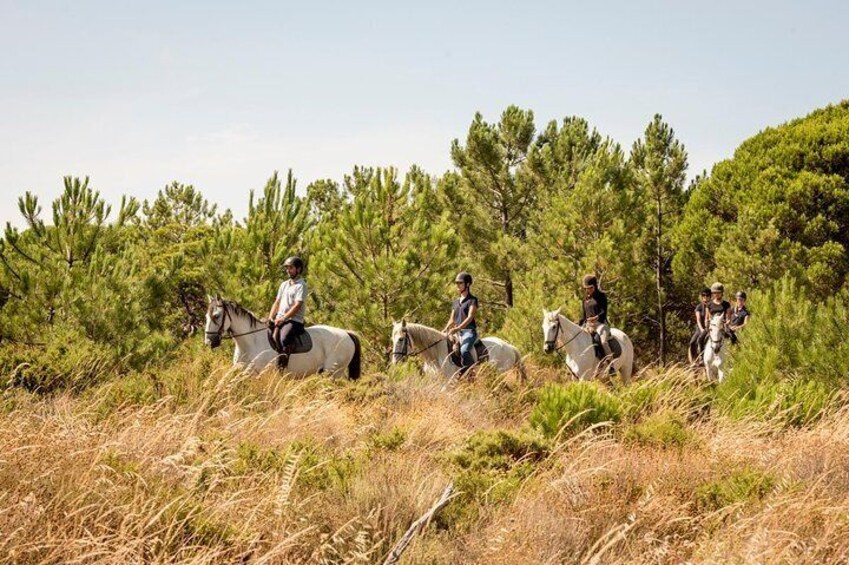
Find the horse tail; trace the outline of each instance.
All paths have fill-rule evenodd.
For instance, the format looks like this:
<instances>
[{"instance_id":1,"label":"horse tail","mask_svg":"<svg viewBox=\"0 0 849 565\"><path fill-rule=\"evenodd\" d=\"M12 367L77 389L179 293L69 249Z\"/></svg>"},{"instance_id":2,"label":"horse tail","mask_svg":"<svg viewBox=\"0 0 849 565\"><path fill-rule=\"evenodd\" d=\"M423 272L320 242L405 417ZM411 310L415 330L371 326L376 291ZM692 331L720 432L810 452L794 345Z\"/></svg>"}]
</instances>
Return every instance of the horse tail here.
<instances>
[{"instance_id":1,"label":"horse tail","mask_svg":"<svg viewBox=\"0 0 849 565\"><path fill-rule=\"evenodd\" d=\"M351 360L348 365L348 380L356 380L360 378L361 374L361 345L359 337L354 332L347 332L347 333L354 343L354 353Z\"/></svg>"}]
</instances>

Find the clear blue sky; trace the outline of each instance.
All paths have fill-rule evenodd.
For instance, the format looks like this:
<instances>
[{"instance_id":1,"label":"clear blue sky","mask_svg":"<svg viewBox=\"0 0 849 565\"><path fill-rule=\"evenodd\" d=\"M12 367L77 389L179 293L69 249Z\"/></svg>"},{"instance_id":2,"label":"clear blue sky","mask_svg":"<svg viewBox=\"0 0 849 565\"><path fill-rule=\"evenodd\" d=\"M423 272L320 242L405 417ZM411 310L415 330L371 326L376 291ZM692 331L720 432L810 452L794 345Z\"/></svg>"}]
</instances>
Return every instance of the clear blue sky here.
<instances>
[{"instance_id":1,"label":"clear blue sky","mask_svg":"<svg viewBox=\"0 0 849 565\"><path fill-rule=\"evenodd\" d=\"M690 176L731 155L738 143L758 131L849 96L849 2L458 2L429 1L412 7L403 2L12 2L0 0L0 220L19 224L16 200L26 189L37 193L45 206L60 192L62 175L92 176L92 184L113 204L125 193L148 199L171 180L194 184L211 200L243 216L249 188L260 188L273 171L293 168L302 189L315 178L341 179L355 164L408 166L415 162L434 174L450 168L449 141L463 136L476 110L494 121L509 103L534 110L539 129L552 119L578 114L628 148L656 112L661 112L690 152Z\"/></svg>"}]
</instances>

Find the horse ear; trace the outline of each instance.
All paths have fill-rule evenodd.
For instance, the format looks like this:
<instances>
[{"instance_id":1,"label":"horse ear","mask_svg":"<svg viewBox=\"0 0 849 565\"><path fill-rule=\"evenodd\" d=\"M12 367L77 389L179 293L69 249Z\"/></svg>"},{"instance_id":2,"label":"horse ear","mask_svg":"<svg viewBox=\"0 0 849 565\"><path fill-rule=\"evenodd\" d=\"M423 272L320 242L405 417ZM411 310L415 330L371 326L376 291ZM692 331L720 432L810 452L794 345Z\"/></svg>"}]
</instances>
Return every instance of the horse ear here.
<instances>
[{"instance_id":1,"label":"horse ear","mask_svg":"<svg viewBox=\"0 0 849 565\"><path fill-rule=\"evenodd\" d=\"M553 312L556 316L559 316L561 312L562 308L559 308Z\"/></svg>"},{"instance_id":2,"label":"horse ear","mask_svg":"<svg viewBox=\"0 0 849 565\"><path fill-rule=\"evenodd\" d=\"M220 293L216 293L216 300L220 302L221 301L221 297Z\"/></svg>"},{"instance_id":3,"label":"horse ear","mask_svg":"<svg viewBox=\"0 0 849 565\"><path fill-rule=\"evenodd\" d=\"M402 328L406 328L407 323L405 317L403 320L402 318L401 324Z\"/></svg>"},{"instance_id":4,"label":"horse ear","mask_svg":"<svg viewBox=\"0 0 849 565\"><path fill-rule=\"evenodd\" d=\"M543 316L543 317L547 317L548 313L548 311L544 308L542 308Z\"/></svg>"},{"instance_id":5,"label":"horse ear","mask_svg":"<svg viewBox=\"0 0 849 565\"><path fill-rule=\"evenodd\" d=\"M207 302L211 303L213 299L211 295L208 292L207 294Z\"/></svg>"}]
</instances>

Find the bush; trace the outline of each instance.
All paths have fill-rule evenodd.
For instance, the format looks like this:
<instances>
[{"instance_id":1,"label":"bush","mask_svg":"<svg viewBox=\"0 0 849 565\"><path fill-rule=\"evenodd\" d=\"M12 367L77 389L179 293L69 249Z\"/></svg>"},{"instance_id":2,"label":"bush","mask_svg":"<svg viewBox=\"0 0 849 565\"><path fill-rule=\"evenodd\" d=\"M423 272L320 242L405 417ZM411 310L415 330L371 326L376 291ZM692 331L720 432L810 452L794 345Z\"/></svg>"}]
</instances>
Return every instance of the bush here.
<instances>
[{"instance_id":1,"label":"bush","mask_svg":"<svg viewBox=\"0 0 849 565\"><path fill-rule=\"evenodd\" d=\"M567 433L576 433L593 425L604 422L618 422L621 417L621 409L619 400L596 383L590 382L579 382L563 386L552 384L547 385L542 391L538 402L531 415L531 425L541 431L545 437L551 438L559 434L563 428Z\"/></svg>"},{"instance_id":2,"label":"bush","mask_svg":"<svg viewBox=\"0 0 849 565\"><path fill-rule=\"evenodd\" d=\"M714 511L732 504L753 502L761 499L774 489L775 481L773 476L748 467L734 471L726 477L706 483L696 489L696 505L702 511Z\"/></svg>"},{"instance_id":3,"label":"bush","mask_svg":"<svg viewBox=\"0 0 849 565\"><path fill-rule=\"evenodd\" d=\"M535 464L543 460L550 452L550 445L545 439L530 431L515 432L503 430L476 433L468 439L462 447L451 454L449 460L458 470L455 480L456 498L437 518L437 524L444 527L471 524L478 517L483 502L495 503L509 499L533 470Z\"/></svg>"},{"instance_id":4,"label":"bush","mask_svg":"<svg viewBox=\"0 0 849 565\"><path fill-rule=\"evenodd\" d=\"M114 375L120 364L116 351L108 346L90 340L69 328L57 325L53 330L44 334L45 345L31 346L12 343L0 347L0 372L3 376L2 386L19 386L31 392L46 394L62 389L69 389L79 392Z\"/></svg>"},{"instance_id":5,"label":"bush","mask_svg":"<svg viewBox=\"0 0 849 565\"><path fill-rule=\"evenodd\" d=\"M839 296L818 303L807 297L805 292L793 279L785 278L776 284L770 292L751 292L751 308L754 314L749 323L740 333L740 344L731 350L730 363L731 370L727 378L718 388L719 406L725 412L735 417L773 418L779 415L790 425L802 425L817 420L833 394L849 374L849 343L844 336L844 330L849 322L849 311Z\"/></svg>"},{"instance_id":6,"label":"bush","mask_svg":"<svg viewBox=\"0 0 849 565\"><path fill-rule=\"evenodd\" d=\"M672 367L645 379L634 382L618 390L616 394L620 401L623 420L635 423L659 411L668 410L690 417L701 414L709 406L713 399L713 387L703 381L695 381L691 372L685 369Z\"/></svg>"},{"instance_id":7,"label":"bush","mask_svg":"<svg viewBox=\"0 0 849 565\"><path fill-rule=\"evenodd\" d=\"M682 447L692 439L692 433L687 429L685 419L682 415L670 410L664 410L650 415L642 421L627 428L624 434L624 440L629 442L656 447Z\"/></svg>"}]
</instances>

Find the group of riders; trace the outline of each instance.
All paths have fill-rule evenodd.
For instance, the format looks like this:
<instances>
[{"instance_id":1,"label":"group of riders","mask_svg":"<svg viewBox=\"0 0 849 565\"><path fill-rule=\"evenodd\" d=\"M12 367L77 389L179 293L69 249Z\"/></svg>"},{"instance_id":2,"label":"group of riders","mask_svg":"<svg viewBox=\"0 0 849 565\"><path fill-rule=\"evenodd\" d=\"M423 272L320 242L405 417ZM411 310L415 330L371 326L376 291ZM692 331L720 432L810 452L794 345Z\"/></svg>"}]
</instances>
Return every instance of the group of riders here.
<instances>
[{"instance_id":1,"label":"group of riders","mask_svg":"<svg viewBox=\"0 0 849 565\"><path fill-rule=\"evenodd\" d=\"M735 296L735 303L733 307L728 301L724 300L724 285L716 281L710 288L704 288L700 294L700 302L694 309L696 328L691 338L689 346L690 357L696 365L701 363L702 353L709 336L711 319L720 315L723 323L725 336L729 338L732 344L736 344L738 340L737 331L744 327L749 321L751 314L746 305L747 295L745 291L738 291Z\"/></svg>"},{"instance_id":2,"label":"group of riders","mask_svg":"<svg viewBox=\"0 0 849 565\"><path fill-rule=\"evenodd\" d=\"M304 262L300 257L294 256L285 260L284 265L289 278L281 283L268 317L268 326L275 348L279 352L278 367L285 369L297 337L305 332L306 301L308 293L307 284L303 276ZM736 332L748 323L750 313L746 306L746 292L737 292L734 306L723 298L724 288L721 283L715 283L709 288L703 289L700 294L700 303L694 308L696 328L690 342L691 359L698 360L707 340L710 327L710 321L714 316L722 315L726 333L733 343L737 342ZM454 279L458 295L452 304L450 316L443 331L450 337L456 336L462 364L461 373L467 371L474 363L473 351L478 339L476 316L480 302L471 292L473 278L469 272L460 272ZM584 296L582 303L582 315L579 325L598 341L605 357L609 358L613 355L609 343L611 334L608 322L608 301L606 293L600 290L597 278L587 274L582 281Z\"/></svg>"}]
</instances>

